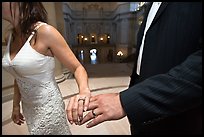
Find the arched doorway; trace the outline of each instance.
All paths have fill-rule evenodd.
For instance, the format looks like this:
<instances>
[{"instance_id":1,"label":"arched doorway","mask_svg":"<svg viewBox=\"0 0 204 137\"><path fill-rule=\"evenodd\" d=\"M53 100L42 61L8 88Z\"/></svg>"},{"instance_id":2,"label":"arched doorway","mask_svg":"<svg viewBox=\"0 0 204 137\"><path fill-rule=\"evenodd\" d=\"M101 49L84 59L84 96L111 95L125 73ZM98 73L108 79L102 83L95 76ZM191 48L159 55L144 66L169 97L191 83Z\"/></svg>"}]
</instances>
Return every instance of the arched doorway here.
<instances>
[{"instance_id":1,"label":"arched doorway","mask_svg":"<svg viewBox=\"0 0 204 137\"><path fill-rule=\"evenodd\" d=\"M90 52L90 63L93 64L97 64L98 63L97 56L97 50L95 49L91 49Z\"/></svg>"}]
</instances>

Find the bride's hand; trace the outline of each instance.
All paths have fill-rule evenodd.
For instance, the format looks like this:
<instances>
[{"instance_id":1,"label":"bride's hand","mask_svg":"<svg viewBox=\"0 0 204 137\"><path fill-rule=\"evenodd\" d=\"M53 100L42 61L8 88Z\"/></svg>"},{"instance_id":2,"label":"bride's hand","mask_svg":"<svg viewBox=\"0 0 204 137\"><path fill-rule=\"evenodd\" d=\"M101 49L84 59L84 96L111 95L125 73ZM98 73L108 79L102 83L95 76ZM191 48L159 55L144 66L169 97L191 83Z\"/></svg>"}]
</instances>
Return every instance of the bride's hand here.
<instances>
[{"instance_id":1,"label":"bride's hand","mask_svg":"<svg viewBox=\"0 0 204 137\"><path fill-rule=\"evenodd\" d=\"M91 94L89 89L88 88L83 91L79 91L82 92L70 98L66 111L67 111L67 116L68 120L71 124L76 123L74 124L79 125L83 118L83 112L85 112L86 111L88 107Z\"/></svg>"},{"instance_id":2,"label":"bride's hand","mask_svg":"<svg viewBox=\"0 0 204 137\"><path fill-rule=\"evenodd\" d=\"M25 121L23 114L22 116L22 113L20 113L20 108L13 108L12 114L11 118L15 124L19 125L24 124L24 120Z\"/></svg>"}]
</instances>

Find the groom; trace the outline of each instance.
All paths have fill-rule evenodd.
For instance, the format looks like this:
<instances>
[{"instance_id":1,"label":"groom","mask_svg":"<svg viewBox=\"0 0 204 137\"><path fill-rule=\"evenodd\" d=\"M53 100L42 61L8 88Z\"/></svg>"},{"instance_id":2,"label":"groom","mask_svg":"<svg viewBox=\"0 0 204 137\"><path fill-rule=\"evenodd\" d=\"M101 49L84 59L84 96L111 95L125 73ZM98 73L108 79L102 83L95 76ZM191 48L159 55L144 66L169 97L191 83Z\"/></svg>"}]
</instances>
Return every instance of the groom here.
<instances>
[{"instance_id":1,"label":"groom","mask_svg":"<svg viewBox=\"0 0 204 137\"><path fill-rule=\"evenodd\" d=\"M88 121L87 128L90 128L105 121L113 120L117 120L127 116L130 123L131 133L132 135L139 134L201 134L202 132L202 81L202 2L154 2L149 4L146 15L138 33L136 58L134 67L132 73L129 88L119 93L110 93L97 95L92 97L88 108L91 111L87 113L81 122L82 125Z\"/></svg>"}]
</instances>

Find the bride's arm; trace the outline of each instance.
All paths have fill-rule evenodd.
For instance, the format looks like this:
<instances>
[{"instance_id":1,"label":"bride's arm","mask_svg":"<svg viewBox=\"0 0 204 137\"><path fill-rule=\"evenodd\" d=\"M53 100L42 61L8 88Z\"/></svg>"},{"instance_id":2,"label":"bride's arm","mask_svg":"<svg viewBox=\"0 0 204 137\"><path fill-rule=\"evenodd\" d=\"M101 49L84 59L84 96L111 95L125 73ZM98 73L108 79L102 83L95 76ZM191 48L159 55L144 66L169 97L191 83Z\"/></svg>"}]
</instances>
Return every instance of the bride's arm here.
<instances>
[{"instance_id":1,"label":"bride's arm","mask_svg":"<svg viewBox=\"0 0 204 137\"><path fill-rule=\"evenodd\" d=\"M51 53L47 51L51 51L52 55L56 57L64 66L74 74L78 86L79 92L80 93L70 98L67 108L67 112L68 120L72 123L79 124L80 121L77 120L82 120L83 116L83 111L86 111L87 106L88 107L91 94L88 83L88 77L87 73L85 69L76 57L72 51L70 47L66 41L63 37L55 28L50 25L44 25L38 29L37 41L38 41L40 49L44 49L45 50L41 50L44 54Z\"/></svg>"},{"instance_id":2,"label":"bride's arm","mask_svg":"<svg viewBox=\"0 0 204 137\"><path fill-rule=\"evenodd\" d=\"M13 108L20 108L21 94L20 94L18 86L16 80L14 80L14 90L13 103Z\"/></svg>"},{"instance_id":3,"label":"bride's arm","mask_svg":"<svg viewBox=\"0 0 204 137\"><path fill-rule=\"evenodd\" d=\"M14 80L14 88L13 103L13 107L11 119L13 120L13 122L19 125L23 124L24 122L24 118L22 114L20 112L20 106L21 96L16 80Z\"/></svg>"}]
</instances>

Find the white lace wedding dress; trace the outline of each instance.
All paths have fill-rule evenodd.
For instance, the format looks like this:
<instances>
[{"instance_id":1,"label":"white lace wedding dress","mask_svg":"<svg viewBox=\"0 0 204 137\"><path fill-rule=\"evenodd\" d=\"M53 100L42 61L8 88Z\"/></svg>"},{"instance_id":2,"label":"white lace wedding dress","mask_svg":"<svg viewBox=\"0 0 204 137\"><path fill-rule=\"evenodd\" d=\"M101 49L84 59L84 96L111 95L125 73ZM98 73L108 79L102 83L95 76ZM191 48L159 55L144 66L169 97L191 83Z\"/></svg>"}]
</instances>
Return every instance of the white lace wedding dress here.
<instances>
[{"instance_id":1,"label":"white lace wedding dress","mask_svg":"<svg viewBox=\"0 0 204 137\"><path fill-rule=\"evenodd\" d=\"M11 34L10 36L6 51L2 59L2 64L3 68L14 76L17 82L21 95L22 106L23 112L30 134L35 135L69 135L71 134L66 116L65 105L61 93L57 84L55 80L54 71L55 65L54 58L52 57L41 54L32 48L30 44L30 41L33 36L32 33L23 46L13 59L11 61L10 54L10 48ZM45 23L38 25L38 29L39 27Z\"/></svg>"}]
</instances>

